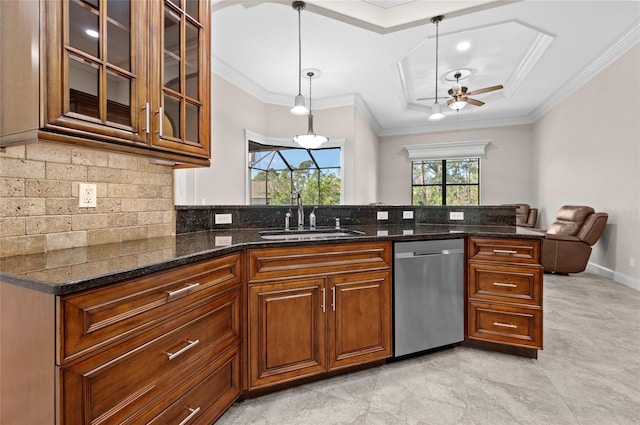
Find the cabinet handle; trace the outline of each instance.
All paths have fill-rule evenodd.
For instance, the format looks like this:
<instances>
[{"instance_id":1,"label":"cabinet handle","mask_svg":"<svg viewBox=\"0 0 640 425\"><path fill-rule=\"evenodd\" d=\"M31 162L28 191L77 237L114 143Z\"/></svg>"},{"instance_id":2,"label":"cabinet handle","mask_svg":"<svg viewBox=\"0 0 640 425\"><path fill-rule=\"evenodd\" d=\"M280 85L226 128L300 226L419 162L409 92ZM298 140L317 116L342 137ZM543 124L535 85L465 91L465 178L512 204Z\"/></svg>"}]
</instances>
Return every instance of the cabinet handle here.
<instances>
[{"instance_id":1,"label":"cabinet handle","mask_svg":"<svg viewBox=\"0 0 640 425\"><path fill-rule=\"evenodd\" d=\"M172 298L173 297L189 291L194 288L200 285L200 283L192 283L194 284L189 284L186 286L180 289L173 291L166 291L168 295L167 294L168 298Z\"/></svg>"},{"instance_id":2,"label":"cabinet handle","mask_svg":"<svg viewBox=\"0 0 640 425\"><path fill-rule=\"evenodd\" d=\"M504 323L497 322L493 322L493 324L494 326L510 328L512 329L516 329L517 327L516 325Z\"/></svg>"},{"instance_id":3,"label":"cabinet handle","mask_svg":"<svg viewBox=\"0 0 640 425\"><path fill-rule=\"evenodd\" d=\"M493 253L500 254L517 254L517 251L515 250L507 250L497 249L493 249Z\"/></svg>"},{"instance_id":4,"label":"cabinet handle","mask_svg":"<svg viewBox=\"0 0 640 425\"><path fill-rule=\"evenodd\" d=\"M335 311L336 309L336 289L335 287L336 286L332 287L332 310Z\"/></svg>"},{"instance_id":5,"label":"cabinet handle","mask_svg":"<svg viewBox=\"0 0 640 425\"><path fill-rule=\"evenodd\" d=\"M323 288L321 289L322 293L322 304L321 306L323 314L325 311L325 303L326 299L325 292L325 288Z\"/></svg>"},{"instance_id":6,"label":"cabinet handle","mask_svg":"<svg viewBox=\"0 0 640 425\"><path fill-rule=\"evenodd\" d=\"M145 132L148 132L149 130L149 104L150 103L146 102L144 107L143 108L144 112L145 110L145 126L142 130Z\"/></svg>"},{"instance_id":7,"label":"cabinet handle","mask_svg":"<svg viewBox=\"0 0 640 425\"><path fill-rule=\"evenodd\" d=\"M188 409L191 413L183 420L178 424L180 425L184 425L188 423L192 418L198 414L201 408L199 407L192 409L187 407L187 411Z\"/></svg>"},{"instance_id":8,"label":"cabinet handle","mask_svg":"<svg viewBox=\"0 0 640 425\"><path fill-rule=\"evenodd\" d=\"M493 286L508 287L515 288L518 286L515 284L511 283L493 282Z\"/></svg>"},{"instance_id":9,"label":"cabinet handle","mask_svg":"<svg viewBox=\"0 0 640 425\"><path fill-rule=\"evenodd\" d=\"M161 137L163 133L163 108L161 105L158 110L158 132L157 132Z\"/></svg>"},{"instance_id":10,"label":"cabinet handle","mask_svg":"<svg viewBox=\"0 0 640 425\"><path fill-rule=\"evenodd\" d=\"M166 355L168 356L168 360L172 360L177 357L194 347L200 342L199 340L191 341L192 340L187 340L188 345L176 352L175 353L171 353L167 352Z\"/></svg>"}]
</instances>

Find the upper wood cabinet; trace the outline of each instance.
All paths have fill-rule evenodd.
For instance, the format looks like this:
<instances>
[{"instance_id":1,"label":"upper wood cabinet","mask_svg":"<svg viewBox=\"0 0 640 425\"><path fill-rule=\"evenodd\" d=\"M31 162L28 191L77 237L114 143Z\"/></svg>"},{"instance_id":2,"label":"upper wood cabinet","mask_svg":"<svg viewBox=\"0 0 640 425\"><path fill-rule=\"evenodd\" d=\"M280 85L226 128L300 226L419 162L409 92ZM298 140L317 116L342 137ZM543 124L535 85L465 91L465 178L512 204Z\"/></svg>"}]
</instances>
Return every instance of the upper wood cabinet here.
<instances>
[{"instance_id":1,"label":"upper wood cabinet","mask_svg":"<svg viewBox=\"0 0 640 425\"><path fill-rule=\"evenodd\" d=\"M210 61L209 0L68 0L64 1L18 2L0 2L1 44L4 59L0 65L3 95L0 101L1 111L0 146L39 140L69 142L195 165L208 165L210 156Z\"/></svg>"}]
</instances>

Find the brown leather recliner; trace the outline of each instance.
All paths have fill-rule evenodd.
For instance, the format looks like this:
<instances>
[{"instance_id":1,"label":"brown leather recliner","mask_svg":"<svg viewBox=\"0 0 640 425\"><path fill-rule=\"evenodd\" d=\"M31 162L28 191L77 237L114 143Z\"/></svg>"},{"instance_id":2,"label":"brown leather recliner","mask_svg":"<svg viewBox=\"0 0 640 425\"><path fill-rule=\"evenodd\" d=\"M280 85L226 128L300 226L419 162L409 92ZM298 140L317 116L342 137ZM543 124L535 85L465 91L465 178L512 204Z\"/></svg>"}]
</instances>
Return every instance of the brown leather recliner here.
<instances>
[{"instance_id":1,"label":"brown leather recliner","mask_svg":"<svg viewBox=\"0 0 640 425\"><path fill-rule=\"evenodd\" d=\"M608 217L607 213L595 212L593 208L586 206L576 206L569 205L561 207L557 215L556 220L546 231L546 237L543 241L542 248L542 262L545 272L550 272L564 274L581 272L585 270L594 244L599 240L605 228Z\"/></svg>"},{"instance_id":2,"label":"brown leather recliner","mask_svg":"<svg viewBox=\"0 0 640 425\"><path fill-rule=\"evenodd\" d=\"M523 227L534 228L536 225L538 213L538 208L532 208L527 204L514 204L517 206L516 211L516 225Z\"/></svg>"}]
</instances>

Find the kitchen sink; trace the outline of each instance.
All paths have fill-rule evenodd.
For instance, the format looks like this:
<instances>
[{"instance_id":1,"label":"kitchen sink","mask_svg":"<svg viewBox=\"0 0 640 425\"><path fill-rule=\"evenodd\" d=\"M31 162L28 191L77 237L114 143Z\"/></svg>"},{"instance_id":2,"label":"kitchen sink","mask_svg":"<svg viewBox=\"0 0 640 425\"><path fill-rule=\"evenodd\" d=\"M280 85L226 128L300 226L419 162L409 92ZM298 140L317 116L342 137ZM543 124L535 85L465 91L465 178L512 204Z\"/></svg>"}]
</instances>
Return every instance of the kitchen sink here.
<instances>
[{"instance_id":1,"label":"kitchen sink","mask_svg":"<svg viewBox=\"0 0 640 425\"><path fill-rule=\"evenodd\" d=\"M304 240L321 239L345 237L361 235L366 234L359 231L347 229L321 228L317 228L315 229L293 230L284 230L280 229L276 230L264 230L259 232L259 234L263 239L276 240Z\"/></svg>"}]
</instances>

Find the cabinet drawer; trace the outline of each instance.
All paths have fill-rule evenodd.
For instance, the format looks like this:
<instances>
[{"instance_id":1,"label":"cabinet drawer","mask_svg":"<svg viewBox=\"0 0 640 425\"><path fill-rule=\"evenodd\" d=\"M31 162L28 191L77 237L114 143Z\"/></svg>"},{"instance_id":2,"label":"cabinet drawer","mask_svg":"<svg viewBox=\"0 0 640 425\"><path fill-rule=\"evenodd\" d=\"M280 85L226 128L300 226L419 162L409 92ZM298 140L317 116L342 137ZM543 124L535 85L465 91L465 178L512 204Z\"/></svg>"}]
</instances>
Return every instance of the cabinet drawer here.
<instances>
[{"instance_id":1,"label":"cabinet drawer","mask_svg":"<svg viewBox=\"0 0 640 425\"><path fill-rule=\"evenodd\" d=\"M145 340L146 334L142 334L124 343L62 368L63 423L81 424L106 421L110 423L119 422L152 400L158 397L216 358L222 351L239 342L240 328L240 295L239 290L226 294L212 302L187 312L183 325L171 328L171 322L160 327L164 334L153 339Z\"/></svg>"},{"instance_id":2,"label":"cabinet drawer","mask_svg":"<svg viewBox=\"0 0 640 425\"><path fill-rule=\"evenodd\" d=\"M123 422L122 425L149 424L183 424L187 425L202 424L212 424L237 398L240 394L240 374L239 347L234 347L213 362L211 362L191 379L178 387L165 397L153 403L153 405L141 410Z\"/></svg>"},{"instance_id":3,"label":"cabinet drawer","mask_svg":"<svg viewBox=\"0 0 640 425\"><path fill-rule=\"evenodd\" d=\"M469 238L469 259L474 260L495 261L513 263L540 264L541 259L540 240L514 239L499 239Z\"/></svg>"},{"instance_id":4,"label":"cabinet drawer","mask_svg":"<svg viewBox=\"0 0 640 425\"><path fill-rule=\"evenodd\" d=\"M172 315L205 302L217 294L241 283L241 257L239 253L204 261L135 279L128 280L118 284L63 297L59 301L58 311L60 327L58 338L58 364L63 364L84 354L88 351L136 334L160 323L172 319Z\"/></svg>"},{"instance_id":5,"label":"cabinet drawer","mask_svg":"<svg viewBox=\"0 0 640 425\"><path fill-rule=\"evenodd\" d=\"M468 326L469 338L492 341L515 346L542 349L542 310L538 309L519 308L514 306L509 306L474 302L469 301L469 322Z\"/></svg>"},{"instance_id":6,"label":"cabinet drawer","mask_svg":"<svg viewBox=\"0 0 640 425\"><path fill-rule=\"evenodd\" d=\"M469 265L469 297L480 299L533 305L540 306L542 298L542 279L543 269L539 266L513 266L471 261Z\"/></svg>"},{"instance_id":7,"label":"cabinet drawer","mask_svg":"<svg viewBox=\"0 0 640 425\"><path fill-rule=\"evenodd\" d=\"M325 276L340 273L360 271L388 270L391 265L391 251L389 243L371 242L373 243L356 243L316 246L303 246L257 249L249 250L248 254L249 268L248 282L270 279L320 275Z\"/></svg>"}]
</instances>

